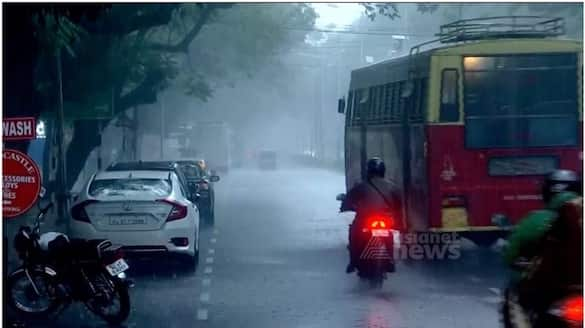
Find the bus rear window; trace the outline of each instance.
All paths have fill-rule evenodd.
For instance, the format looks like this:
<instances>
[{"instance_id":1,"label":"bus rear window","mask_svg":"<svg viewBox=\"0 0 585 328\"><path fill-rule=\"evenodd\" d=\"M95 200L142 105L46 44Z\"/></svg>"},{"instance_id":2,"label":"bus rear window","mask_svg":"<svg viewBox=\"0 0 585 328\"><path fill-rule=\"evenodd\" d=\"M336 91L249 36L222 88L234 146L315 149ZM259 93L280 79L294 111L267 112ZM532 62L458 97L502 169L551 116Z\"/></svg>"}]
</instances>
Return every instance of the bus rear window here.
<instances>
[{"instance_id":1,"label":"bus rear window","mask_svg":"<svg viewBox=\"0 0 585 328\"><path fill-rule=\"evenodd\" d=\"M527 156L523 157L494 157L489 160L488 169L489 176L511 176L534 175L545 175L558 168L559 164L558 158L553 156Z\"/></svg>"},{"instance_id":2,"label":"bus rear window","mask_svg":"<svg viewBox=\"0 0 585 328\"><path fill-rule=\"evenodd\" d=\"M466 132L466 143L468 148L572 146L578 143L577 72L577 59L575 54L553 54L551 55L528 55L469 57L464 58L464 93Z\"/></svg>"}]
</instances>

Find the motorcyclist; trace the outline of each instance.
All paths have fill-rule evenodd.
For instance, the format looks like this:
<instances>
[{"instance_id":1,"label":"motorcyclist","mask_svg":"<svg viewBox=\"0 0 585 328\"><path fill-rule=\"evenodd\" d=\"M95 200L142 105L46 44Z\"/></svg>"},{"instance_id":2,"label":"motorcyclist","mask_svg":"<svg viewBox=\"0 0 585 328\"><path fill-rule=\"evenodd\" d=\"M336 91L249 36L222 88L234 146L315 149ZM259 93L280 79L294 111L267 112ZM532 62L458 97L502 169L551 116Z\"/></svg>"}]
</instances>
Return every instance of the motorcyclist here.
<instances>
[{"instance_id":1,"label":"motorcyclist","mask_svg":"<svg viewBox=\"0 0 585 328\"><path fill-rule=\"evenodd\" d=\"M342 202L340 212L351 211L357 212L350 227L349 236L349 240L350 262L345 270L348 273L354 272L361 252L361 247L357 247L361 243L359 239L363 220L365 220L373 214L382 213L390 213L394 218L394 225L401 223L396 219L401 215L400 204L400 199L394 191L395 187L389 181L384 179L386 168L384 163L378 156L367 160L367 174L366 181L363 181L351 188L345 198ZM389 238L390 242L393 240Z\"/></svg>"},{"instance_id":2,"label":"motorcyclist","mask_svg":"<svg viewBox=\"0 0 585 328\"><path fill-rule=\"evenodd\" d=\"M547 307L551 301L561 293L564 285L582 282L582 254L575 251L581 250L582 236L580 223L582 202L582 195L580 178L575 172L568 170L556 170L547 176L542 186L542 195L545 205L544 209L530 212L516 227L509 238L507 246L504 251L504 259L515 271L512 277L512 285L517 291L520 304L540 312ZM523 266L517 266L522 262L527 264Z\"/></svg>"},{"instance_id":3,"label":"motorcyclist","mask_svg":"<svg viewBox=\"0 0 585 328\"><path fill-rule=\"evenodd\" d=\"M557 212L562 205L579 197L581 193L581 185L580 180L575 172L568 170L556 170L547 176L542 186L542 197L545 204L545 209L532 211L521 220L508 239L508 244L504 252L504 259L509 265L513 265L520 257L531 258L538 253L539 247L539 243L546 234L557 216Z\"/></svg>"}]
</instances>

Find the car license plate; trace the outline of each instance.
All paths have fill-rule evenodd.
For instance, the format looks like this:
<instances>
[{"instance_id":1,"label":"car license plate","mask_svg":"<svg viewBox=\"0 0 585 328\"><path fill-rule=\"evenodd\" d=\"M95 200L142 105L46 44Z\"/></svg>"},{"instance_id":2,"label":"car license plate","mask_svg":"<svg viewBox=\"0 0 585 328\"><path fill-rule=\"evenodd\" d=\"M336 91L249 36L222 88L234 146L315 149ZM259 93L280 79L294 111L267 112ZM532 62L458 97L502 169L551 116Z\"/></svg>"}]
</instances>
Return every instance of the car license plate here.
<instances>
[{"instance_id":1,"label":"car license plate","mask_svg":"<svg viewBox=\"0 0 585 328\"><path fill-rule=\"evenodd\" d=\"M109 224L112 225L143 225L147 223L147 222L146 218L140 217L130 217L126 218L116 217L110 217L109 220Z\"/></svg>"},{"instance_id":2,"label":"car license plate","mask_svg":"<svg viewBox=\"0 0 585 328\"><path fill-rule=\"evenodd\" d=\"M390 231L386 229L373 229L372 232L372 236L375 237L389 237L390 235Z\"/></svg>"},{"instance_id":3,"label":"car license plate","mask_svg":"<svg viewBox=\"0 0 585 328\"><path fill-rule=\"evenodd\" d=\"M129 269L129 265L127 263L124 259L118 259L118 260L106 266L107 271L111 274L109 275L115 276Z\"/></svg>"}]
</instances>

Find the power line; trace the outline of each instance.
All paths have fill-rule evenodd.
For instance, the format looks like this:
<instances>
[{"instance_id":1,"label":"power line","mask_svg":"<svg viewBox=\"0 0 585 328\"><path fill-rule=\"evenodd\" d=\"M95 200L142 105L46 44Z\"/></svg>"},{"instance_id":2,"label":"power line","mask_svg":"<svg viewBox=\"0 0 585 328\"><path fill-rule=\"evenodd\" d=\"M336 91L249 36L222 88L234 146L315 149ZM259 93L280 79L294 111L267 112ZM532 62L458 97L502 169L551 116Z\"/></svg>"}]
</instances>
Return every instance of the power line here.
<instances>
[{"instance_id":1,"label":"power line","mask_svg":"<svg viewBox=\"0 0 585 328\"><path fill-rule=\"evenodd\" d=\"M362 35L370 35L389 36L400 35L404 36L423 37L435 37L435 34L419 34L415 33L393 32L367 32L347 30L336 30L316 28L289 27L281 27L281 29L300 31L312 32L331 33L345 34Z\"/></svg>"}]
</instances>

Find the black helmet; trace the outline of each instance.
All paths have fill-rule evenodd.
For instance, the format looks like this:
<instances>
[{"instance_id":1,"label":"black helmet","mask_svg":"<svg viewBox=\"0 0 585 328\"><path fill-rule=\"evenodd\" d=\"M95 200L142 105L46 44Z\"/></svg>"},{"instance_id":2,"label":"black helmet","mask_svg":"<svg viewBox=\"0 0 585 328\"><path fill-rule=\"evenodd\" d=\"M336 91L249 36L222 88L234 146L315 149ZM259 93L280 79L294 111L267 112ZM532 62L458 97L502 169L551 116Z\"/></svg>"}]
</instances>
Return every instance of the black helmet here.
<instances>
[{"instance_id":1,"label":"black helmet","mask_svg":"<svg viewBox=\"0 0 585 328\"><path fill-rule=\"evenodd\" d=\"M383 160L378 157L374 157L370 159L369 159L367 163L367 176L368 178L377 177L382 177L382 179L385 175L386 168L384 163Z\"/></svg>"},{"instance_id":2,"label":"black helmet","mask_svg":"<svg viewBox=\"0 0 585 328\"><path fill-rule=\"evenodd\" d=\"M544 202L548 203L551 200L553 196L559 193L569 191L577 193L582 194L581 188L581 184L579 176L573 171L569 170L555 170L546 177L543 186L542 194Z\"/></svg>"}]
</instances>

